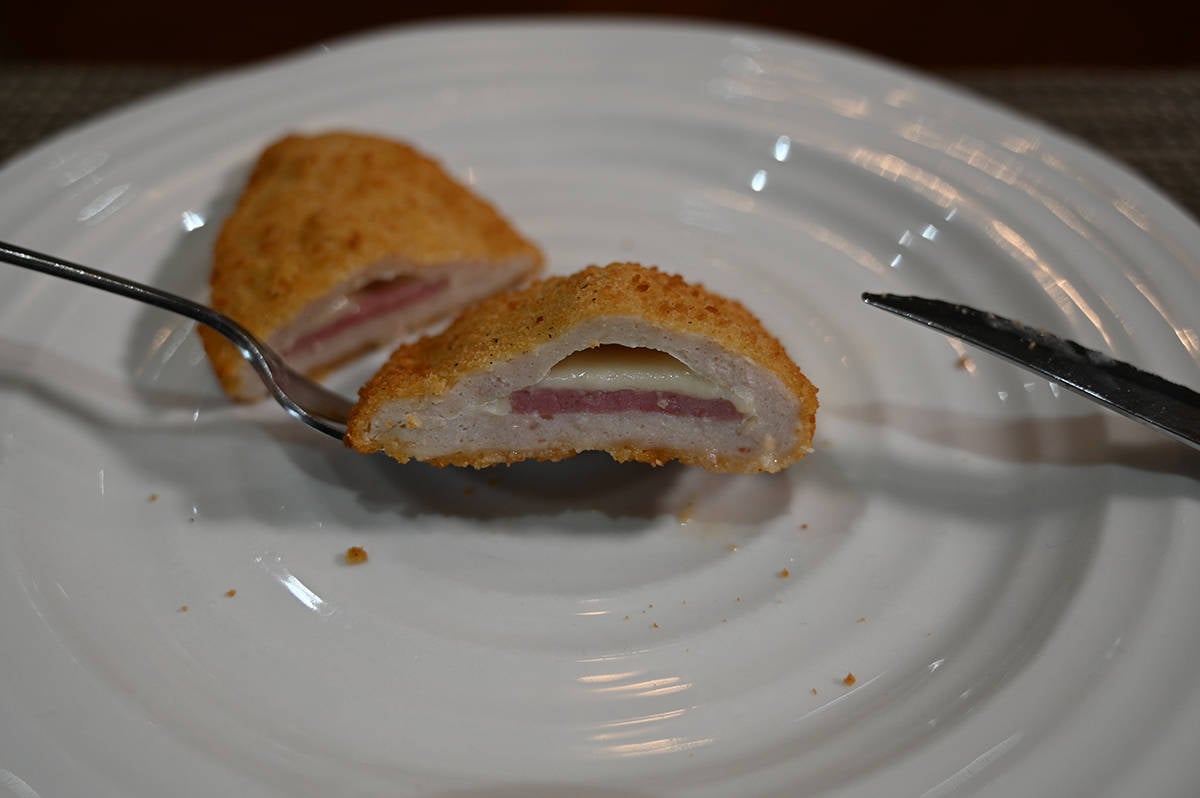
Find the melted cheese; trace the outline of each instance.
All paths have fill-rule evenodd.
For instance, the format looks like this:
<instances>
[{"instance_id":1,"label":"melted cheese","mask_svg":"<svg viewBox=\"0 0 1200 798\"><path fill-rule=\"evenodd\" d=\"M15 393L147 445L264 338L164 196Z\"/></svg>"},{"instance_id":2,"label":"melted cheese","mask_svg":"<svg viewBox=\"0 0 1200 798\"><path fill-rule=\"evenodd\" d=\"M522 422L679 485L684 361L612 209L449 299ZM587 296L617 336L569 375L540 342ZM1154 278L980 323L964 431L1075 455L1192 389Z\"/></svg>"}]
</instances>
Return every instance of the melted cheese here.
<instances>
[{"instance_id":1,"label":"melted cheese","mask_svg":"<svg viewBox=\"0 0 1200 798\"><path fill-rule=\"evenodd\" d=\"M677 359L662 351L645 348L633 348L609 344L573 353L552 367L546 377L536 384L536 388L594 391L634 390L639 391L667 391L702 399L730 398L719 386L695 372Z\"/></svg>"}]
</instances>

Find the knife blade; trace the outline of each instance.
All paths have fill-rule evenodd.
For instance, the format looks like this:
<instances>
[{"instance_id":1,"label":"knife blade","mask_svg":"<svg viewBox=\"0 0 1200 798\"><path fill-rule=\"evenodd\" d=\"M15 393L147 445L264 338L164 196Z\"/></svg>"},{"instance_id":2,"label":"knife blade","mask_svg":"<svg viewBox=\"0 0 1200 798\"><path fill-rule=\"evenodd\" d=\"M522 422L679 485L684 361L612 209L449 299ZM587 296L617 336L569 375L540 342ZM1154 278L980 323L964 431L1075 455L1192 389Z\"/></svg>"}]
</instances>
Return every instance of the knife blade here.
<instances>
[{"instance_id":1,"label":"knife blade","mask_svg":"<svg viewBox=\"0 0 1200 798\"><path fill-rule=\"evenodd\" d=\"M1153 427L1200 450L1200 393L1070 340L999 315L967 306L929 298L888 294L862 293L864 302L957 338L1017 364L1127 417Z\"/></svg>"}]
</instances>

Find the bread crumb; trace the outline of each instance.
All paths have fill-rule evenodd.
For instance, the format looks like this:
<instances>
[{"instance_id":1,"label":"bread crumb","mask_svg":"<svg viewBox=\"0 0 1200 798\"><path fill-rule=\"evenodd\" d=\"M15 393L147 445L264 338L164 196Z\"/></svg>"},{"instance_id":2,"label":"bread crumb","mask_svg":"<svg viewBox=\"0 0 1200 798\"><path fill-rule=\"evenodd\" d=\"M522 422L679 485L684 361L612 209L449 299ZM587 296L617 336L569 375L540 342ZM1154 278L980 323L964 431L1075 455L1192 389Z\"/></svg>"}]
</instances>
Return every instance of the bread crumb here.
<instances>
[{"instance_id":1,"label":"bread crumb","mask_svg":"<svg viewBox=\"0 0 1200 798\"><path fill-rule=\"evenodd\" d=\"M156 503L159 497L159 494L153 493L149 495L147 501L150 503Z\"/></svg>"},{"instance_id":2,"label":"bread crumb","mask_svg":"<svg viewBox=\"0 0 1200 798\"><path fill-rule=\"evenodd\" d=\"M777 576L782 579L790 578L790 573L789 569L785 568L778 572Z\"/></svg>"},{"instance_id":3,"label":"bread crumb","mask_svg":"<svg viewBox=\"0 0 1200 798\"><path fill-rule=\"evenodd\" d=\"M185 613L189 611L189 606L185 604L179 607L178 612Z\"/></svg>"},{"instance_id":4,"label":"bread crumb","mask_svg":"<svg viewBox=\"0 0 1200 798\"><path fill-rule=\"evenodd\" d=\"M351 565L356 565L366 563L369 558L367 553L364 548L357 546L351 546L346 551L344 556L346 564Z\"/></svg>"},{"instance_id":5,"label":"bread crumb","mask_svg":"<svg viewBox=\"0 0 1200 798\"><path fill-rule=\"evenodd\" d=\"M736 603L741 601L741 597L739 596L735 598Z\"/></svg>"},{"instance_id":6,"label":"bread crumb","mask_svg":"<svg viewBox=\"0 0 1200 798\"><path fill-rule=\"evenodd\" d=\"M843 684L849 687L854 685L857 680L855 676L852 672L848 672L842 680Z\"/></svg>"},{"instance_id":7,"label":"bread crumb","mask_svg":"<svg viewBox=\"0 0 1200 798\"><path fill-rule=\"evenodd\" d=\"M684 525L688 524L692 520L694 513L694 504L690 502L677 511L676 515L676 519L679 524Z\"/></svg>"},{"instance_id":8,"label":"bread crumb","mask_svg":"<svg viewBox=\"0 0 1200 798\"><path fill-rule=\"evenodd\" d=\"M1028 345L1028 350L1032 350L1037 347L1036 341L1031 340Z\"/></svg>"},{"instance_id":9,"label":"bread crumb","mask_svg":"<svg viewBox=\"0 0 1200 798\"><path fill-rule=\"evenodd\" d=\"M818 695L818 691L815 687L810 689L810 693L815 696Z\"/></svg>"},{"instance_id":10,"label":"bread crumb","mask_svg":"<svg viewBox=\"0 0 1200 798\"><path fill-rule=\"evenodd\" d=\"M856 623L865 623L867 620L865 616L861 617L859 617L856 621Z\"/></svg>"},{"instance_id":11,"label":"bread crumb","mask_svg":"<svg viewBox=\"0 0 1200 798\"><path fill-rule=\"evenodd\" d=\"M627 621L630 620L630 616L629 615L625 615L623 619L623 620Z\"/></svg>"},{"instance_id":12,"label":"bread crumb","mask_svg":"<svg viewBox=\"0 0 1200 798\"><path fill-rule=\"evenodd\" d=\"M801 530L806 530L810 527L808 523L803 523L799 526Z\"/></svg>"},{"instance_id":13,"label":"bread crumb","mask_svg":"<svg viewBox=\"0 0 1200 798\"><path fill-rule=\"evenodd\" d=\"M727 550L731 553L735 552L739 549L738 548L736 544L731 543L727 545Z\"/></svg>"},{"instance_id":14,"label":"bread crumb","mask_svg":"<svg viewBox=\"0 0 1200 798\"><path fill-rule=\"evenodd\" d=\"M236 596L237 590L231 588L225 592L225 596L231 598Z\"/></svg>"},{"instance_id":15,"label":"bread crumb","mask_svg":"<svg viewBox=\"0 0 1200 798\"><path fill-rule=\"evenodd\" d=\"M966 355L963 355L957 359L955 366L960 370L972 371L974 368L974 362L972 358Z\"/></svg>"},{"instance_id":16,"label":"bread crumb","mask_svg":"<svg viewBox=\"0 0 1200 798\"><path fill-rule=\"evenodd\" d=\"M652 628L657 629L659 628L659 625L655 622L651 624Z\"/></svg>"}]
</instances>

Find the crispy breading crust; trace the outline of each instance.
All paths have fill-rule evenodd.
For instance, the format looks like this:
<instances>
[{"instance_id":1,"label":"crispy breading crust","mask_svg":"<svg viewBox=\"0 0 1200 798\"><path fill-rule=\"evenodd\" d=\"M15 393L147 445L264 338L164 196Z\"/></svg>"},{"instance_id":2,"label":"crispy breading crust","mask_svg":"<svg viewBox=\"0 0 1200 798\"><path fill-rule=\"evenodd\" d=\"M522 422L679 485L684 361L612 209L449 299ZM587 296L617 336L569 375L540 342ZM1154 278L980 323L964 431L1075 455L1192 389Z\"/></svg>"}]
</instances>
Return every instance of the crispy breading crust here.
<instances>
[{"instance_id":1,"label":"crispy breading crust","mask_svg":"<svg viewBox=\"0 0 1200 798\"><path fill-rule=\"evenodd\" d=\"M385 258L397 258L415 271L449 261L491 262L531 256L538 269L543 259L537 247L523 237L487 202L454 180L434 161L406 144L369 135L336 132L313 136L290 135L269 146L261 155L232 215L225 221L215 245L211 284L211 305L244 325L263 340L292 320L303 308L331 291L364 268ZM242 356L222 336L202 327L201 332L214 369L228 391L235 392Z\"/></svg>"},{"instance_id":2,"label":"crispy breading crust","mask_svg":"<svg viewBox=\"0 0 1200 798\"><path fill-rule=\"evenodd\" d=\"M680 277L634 263L613 263L606 266L592 266L571 275L547 278L518 291L493 296L463 313L442 333L400 346L359 393L359 401L350 416L346 445L368 454L380 446L367 438L370 419L387 403L393 399L443 396L464 376L526 354L563 331L594 318L610 316L640 317L668 331L706 336L724 348L742 354L779 377L789 391L799 399L803 414L797 421L797 441L792 451L780 454L780 461L797 460L810 450L817 406L817 390L790 358L780 341L766 330L758 318L737 301L714 294L698 284L689 284ZM525 459L560 460L576 452L553 448L535 452L463 451L430 461L437 465L467 465L479 467ZM614 458L659 464L671 460L710 466L690 452L651 450L630 447L611 452ZM400 451L387 452L404 462L409 457Z\"/></svg>"}]
</instances>

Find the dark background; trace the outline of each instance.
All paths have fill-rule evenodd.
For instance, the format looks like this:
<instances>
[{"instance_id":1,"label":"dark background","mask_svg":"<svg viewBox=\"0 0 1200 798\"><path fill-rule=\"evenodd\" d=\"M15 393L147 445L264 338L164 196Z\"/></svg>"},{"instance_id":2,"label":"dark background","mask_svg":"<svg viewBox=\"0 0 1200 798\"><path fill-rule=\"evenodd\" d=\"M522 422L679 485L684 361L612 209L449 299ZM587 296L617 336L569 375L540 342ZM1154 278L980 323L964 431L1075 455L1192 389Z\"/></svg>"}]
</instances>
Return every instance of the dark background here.
<instances>
[{"instance_id":1,"label":"dark background","mask_svg":"<svg viewBox=\"0 0 1200 798\"><path fill-rule=\"evenodd\" d=\"M377 0L327 0L322 3L239 0L135 0L117 3L100 0L0 0L0 62L232 65L302 48L358 31L416 21L486 15L539 14L650 14L751 24L830 40L923 68L1060 67L1171 67L1200 65L1200 40L1184 0L1119 3L1107 0L921 0L910 2L867 0L768 3L761 0L692 0L688 2L621 3L568 0L517 3L477 2L406 3Z\"/></svg>"}]
</instances>

